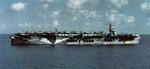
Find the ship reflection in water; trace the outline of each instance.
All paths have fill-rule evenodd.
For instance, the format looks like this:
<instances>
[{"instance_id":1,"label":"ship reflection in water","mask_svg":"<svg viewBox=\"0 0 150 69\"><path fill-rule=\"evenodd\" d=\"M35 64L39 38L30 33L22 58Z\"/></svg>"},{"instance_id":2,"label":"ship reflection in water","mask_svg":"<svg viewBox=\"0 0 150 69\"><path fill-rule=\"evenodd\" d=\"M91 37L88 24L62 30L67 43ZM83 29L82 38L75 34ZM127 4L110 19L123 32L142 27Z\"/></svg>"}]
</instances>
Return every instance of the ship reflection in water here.
<instances>
[{"instance_id":1,"label":"ship reflection in water","mask_svg":"<svg viewBox=\"0 0 150 69\"><path fill-rule=\"evenodd\" d=\"M140 35L138 34L117 34L116 30L115 32L113 25L112 27L112 24L108 24L109 28L109 32L108 34L104 33L102 32L104 31L96 32L78 32L74 31L68 32L58 32L56 29L55 32L31 32L17 33L13 34L10 38L11 38L11 43L12 45L16 45L37 44L41 45L44 44L56 45L56 44L73 45L90 45L99 44L97 45L102 44L106 45L121 44L135 44L139 43L140 39Z\"/></svg>"}]
</instances>

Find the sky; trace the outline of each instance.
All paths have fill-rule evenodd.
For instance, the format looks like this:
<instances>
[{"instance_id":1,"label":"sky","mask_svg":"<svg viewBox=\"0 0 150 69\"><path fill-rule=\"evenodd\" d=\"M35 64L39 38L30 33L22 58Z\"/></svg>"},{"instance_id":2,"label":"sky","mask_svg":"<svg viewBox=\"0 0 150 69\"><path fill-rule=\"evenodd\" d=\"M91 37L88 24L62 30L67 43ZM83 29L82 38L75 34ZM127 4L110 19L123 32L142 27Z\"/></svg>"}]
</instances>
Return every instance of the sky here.
<instances>
[{"instance_id":1,"label":"sky","mask_svg":"<svg viewBox=\"0 0 150 69\"><path fill-rule=\"evenodd\" d=\"M101 31L108 32L108 27L106 24L111 22L114 26L115 30L119 33L133 33L146 34L150 34L150 0L0 0L0 33L4 34L7 33L13 33L25 31L53 31L57 28L58 31L84 31L88 32L93 31Z\"/></svg>"}]
</instances>

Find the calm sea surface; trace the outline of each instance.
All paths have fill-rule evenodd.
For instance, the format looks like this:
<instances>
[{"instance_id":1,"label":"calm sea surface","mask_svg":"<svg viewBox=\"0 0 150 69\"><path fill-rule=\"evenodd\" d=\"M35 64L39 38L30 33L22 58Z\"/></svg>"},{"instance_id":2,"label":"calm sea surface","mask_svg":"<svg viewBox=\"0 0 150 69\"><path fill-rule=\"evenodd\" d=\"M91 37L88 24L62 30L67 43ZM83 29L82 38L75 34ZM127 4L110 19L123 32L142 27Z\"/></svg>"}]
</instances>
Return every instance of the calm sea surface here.
<instances>
[{"instance_id":1,"label":"calm sea surface","mask_svg":"<svg viewBox=\"0 0 150 69\"><path fill-rule=\"evenodd\" d=\"M57 45L54 47L55 46L43 45L35 45L29 46L31 45L25 46L11 46L10 42L9 35L0 35L0 69L150 69L150 35L142 35L141 39L140 44L134 45L125 45L105 46L101 45L97 46L71 46Z\"/></svg>"}]
</instances>

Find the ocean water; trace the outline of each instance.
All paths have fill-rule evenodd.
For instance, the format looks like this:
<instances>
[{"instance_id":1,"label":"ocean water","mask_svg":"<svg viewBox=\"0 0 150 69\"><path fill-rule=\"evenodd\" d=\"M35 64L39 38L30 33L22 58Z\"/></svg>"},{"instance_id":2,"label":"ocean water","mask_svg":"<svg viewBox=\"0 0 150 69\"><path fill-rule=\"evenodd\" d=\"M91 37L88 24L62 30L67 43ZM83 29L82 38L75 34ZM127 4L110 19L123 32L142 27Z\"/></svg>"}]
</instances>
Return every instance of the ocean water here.
<instances>
[{"instance_id":1,"label":"ocean water","mask_svg":"<svg viewBox=\"0 0 150 69\"><path fill-rule=\"evenodd\" d=\"M150 35L142 35L141 37L140 44L132 45L120 45L106 46L102 45L84 46L72 46L58 45L54 46L46 45L33 45L15 46L11 46L9 36L11 35L0 35L0 69L150 69Z\"/></svg>"}]
</instances>

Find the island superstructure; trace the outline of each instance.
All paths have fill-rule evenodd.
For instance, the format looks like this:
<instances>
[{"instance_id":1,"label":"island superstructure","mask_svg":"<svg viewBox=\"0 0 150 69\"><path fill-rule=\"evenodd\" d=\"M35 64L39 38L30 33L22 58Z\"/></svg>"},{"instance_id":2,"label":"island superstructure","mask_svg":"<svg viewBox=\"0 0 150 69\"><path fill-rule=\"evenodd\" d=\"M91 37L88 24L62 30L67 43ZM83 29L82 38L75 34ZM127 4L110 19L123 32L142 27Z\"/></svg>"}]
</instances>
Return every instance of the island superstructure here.
<instances>
[{"instance_id":1,"label":"island superstructure","mask_svg":"<svg viewBox=\"0 0 150 69\"><path fill-rule=\"evenodd\" d=\"M113 25L110 23L108 24L109 28L109 32L108 34L106 33L101 32L103 31L99 32L78 32L74 31L70 32L60 32L56 31L52 32L28 32L20 33L16 33L11 36L10 35L11 40L11 44L14 45L22 45L39 44L37 45L45 44L56 45L56 44L73 45L96 45L94 44L102 45L100 44L106 45L123 44L138 44L140 40L140 35L136 33L134 34L117 34L117 33L114 29Z\"/></svg>"}]
</instances>

